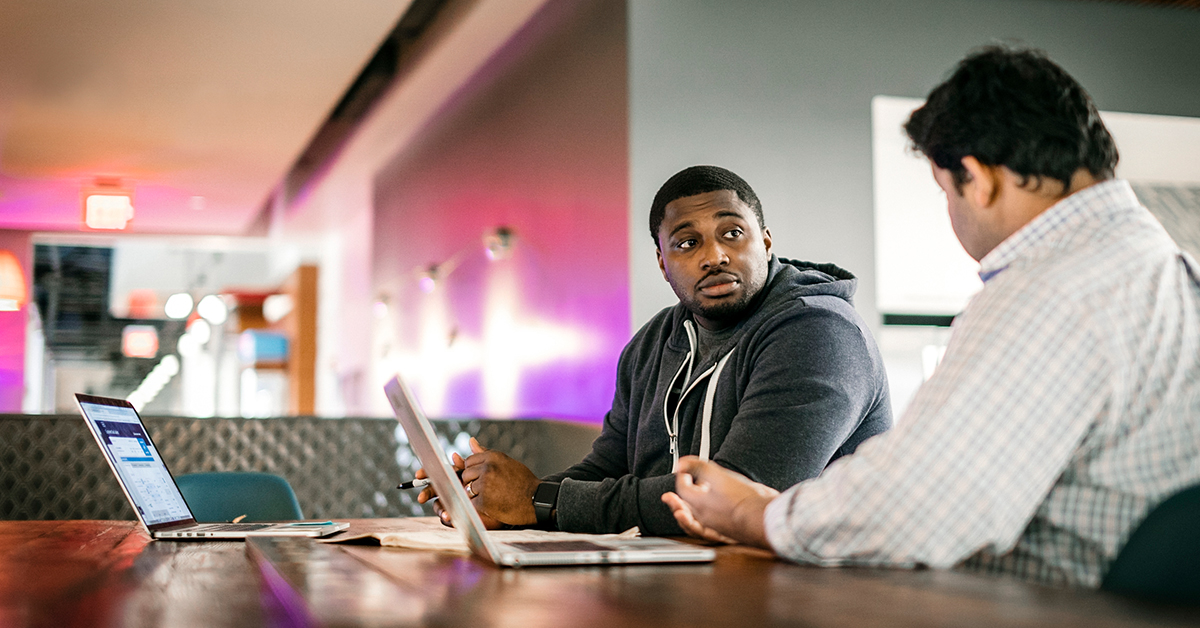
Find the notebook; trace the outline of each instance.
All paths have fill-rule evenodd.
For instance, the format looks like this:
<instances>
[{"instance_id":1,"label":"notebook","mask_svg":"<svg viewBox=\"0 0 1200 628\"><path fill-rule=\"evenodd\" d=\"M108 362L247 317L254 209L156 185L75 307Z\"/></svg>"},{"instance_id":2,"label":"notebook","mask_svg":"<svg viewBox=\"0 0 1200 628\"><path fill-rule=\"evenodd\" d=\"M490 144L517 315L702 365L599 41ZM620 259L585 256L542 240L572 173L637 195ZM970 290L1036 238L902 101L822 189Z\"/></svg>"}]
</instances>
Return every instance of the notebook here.
<instances>
[{"instance_id":1,"label":"notebook","mask_svg":"<svg viewBox=\"0 0 1200 628\"><path fill-rule=\"evenodd\" d=\"M135 408L127 401L81 394L75 394L76 400L87 425L140 521L155 539L213 540L243 539L248 536L289 536L322 537L347 528L349 523L319 522L264 523L197 523L172 476L147 432Z\"/></svg>"},{"instance_id":2,"label":"notebook","mask_svg":"<svg viewBox=\"0 0 1200 628\"><path fill-rule=\"evenodd\" d=\"M595 540L581 539L583 535L571 534L569 540L534 541L508 544L497 541L490 536L453 469L429 422L406 384L397 376L385 384L385 391L399 421L408 436L409 442L428 475L441 503L464 538L473 554L496 565L516 567L529 566L687 562L709 562L714 560L715 552L710 548L659 538L605 538L597 536Z\"/></svg>"}]
</instances>

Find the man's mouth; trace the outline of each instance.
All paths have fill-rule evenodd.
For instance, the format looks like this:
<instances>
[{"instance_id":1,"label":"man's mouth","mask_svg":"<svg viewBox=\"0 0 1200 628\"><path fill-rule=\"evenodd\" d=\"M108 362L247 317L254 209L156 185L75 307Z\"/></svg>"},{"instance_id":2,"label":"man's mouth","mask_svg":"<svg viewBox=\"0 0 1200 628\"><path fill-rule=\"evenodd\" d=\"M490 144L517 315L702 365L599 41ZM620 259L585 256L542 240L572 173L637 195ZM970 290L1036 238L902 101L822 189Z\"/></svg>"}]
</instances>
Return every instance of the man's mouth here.
<instances>
[{"instance_id":1,"label":"man's mouth","mask_svg":"<svg viewBox=\"0 0 1200 628\"><path fill-rule=\"evenodd\" d=\"M697 284L698 292L707 297L720 297L725 296L735 291L740 281L737 276L729 273L720 273L706 277Z\"/></svg>"}]
</instances>

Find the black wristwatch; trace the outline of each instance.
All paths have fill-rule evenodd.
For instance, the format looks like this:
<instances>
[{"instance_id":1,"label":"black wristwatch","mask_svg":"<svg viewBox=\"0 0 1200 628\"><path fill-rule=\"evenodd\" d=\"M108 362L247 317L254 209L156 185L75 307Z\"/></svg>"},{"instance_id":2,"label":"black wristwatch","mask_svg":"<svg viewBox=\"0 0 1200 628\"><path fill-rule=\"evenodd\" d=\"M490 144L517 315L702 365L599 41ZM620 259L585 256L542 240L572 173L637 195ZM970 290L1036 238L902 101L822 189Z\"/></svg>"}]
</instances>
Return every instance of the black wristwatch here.
<instances>
[{"instance_id":1,"label":"black wristwatch","mask_svg":"<svg viewBox=\"0 0 1200 628\"><path fill-rule=\"evenodd\" d=\"M538 486L533 497L533 504L538 527L556 529L556 512L560 483L542 481Z\"/></svg>"}]
</instances>

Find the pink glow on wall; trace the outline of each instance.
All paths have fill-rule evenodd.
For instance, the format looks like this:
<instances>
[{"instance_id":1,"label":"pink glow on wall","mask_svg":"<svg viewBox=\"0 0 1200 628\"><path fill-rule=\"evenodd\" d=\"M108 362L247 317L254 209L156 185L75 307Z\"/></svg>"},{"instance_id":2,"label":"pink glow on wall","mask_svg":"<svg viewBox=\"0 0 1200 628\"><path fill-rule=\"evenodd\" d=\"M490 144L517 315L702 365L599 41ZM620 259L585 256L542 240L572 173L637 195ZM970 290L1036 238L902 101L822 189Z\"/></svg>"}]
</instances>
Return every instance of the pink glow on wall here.
<instances>
[{"instance_id":1,"label":"pink glow on wall","mask_svg":"<svg viewBox=\"0 0 1200 628\"><path fill-rule=\"evenodd\" d=\"M374 263L374 287L382 302L375 332L377 378L399 371L410 377L425 408L433 416L557 417L600 422L611 404L617 358L629 337L627 136L624 3L586 1L550 4L476 79L410 150L400 155L376 176ZM484 239L499 227L511 228L513 241L507 255L488 254ZM432 285L420 288L430 266L439 266Z\"/></svg>"},{"instance_id":2,"label":"pink glow on wall","mask_svg":"<svg viewBox=\"0 0 1200 628\"><path fill-rule=\"evenodd\" d=\"M16 311L0 311L0 412L15 413L21 412L24 393L25 345L29 304ZM32 251L29 233L13 231L0 231L0 249L12 252L25 272L26 286L32 286Z\"/></svg>"}]
</instances>

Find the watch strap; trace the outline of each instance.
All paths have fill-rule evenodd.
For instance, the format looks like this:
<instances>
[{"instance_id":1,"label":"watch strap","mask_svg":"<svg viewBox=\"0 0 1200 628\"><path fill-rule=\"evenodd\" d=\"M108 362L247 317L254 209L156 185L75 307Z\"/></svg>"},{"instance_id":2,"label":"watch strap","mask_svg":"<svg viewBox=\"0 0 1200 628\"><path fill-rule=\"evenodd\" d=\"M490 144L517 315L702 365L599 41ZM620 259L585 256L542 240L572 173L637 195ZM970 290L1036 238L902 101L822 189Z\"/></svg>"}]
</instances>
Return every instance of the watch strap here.
<instances>
[{"instance_id":1,"label":"watch strap","mask_svg":"<svg viewBox=\"0 0 1200 628\"><path fill-rule=\"evenodd\" d=\"M552 482L544 481L539 483L533 498L533 504L538 527L553 527L556 523L556 513L559 491L561 486L559 482Z\"/></svg>"}]
</instances>

